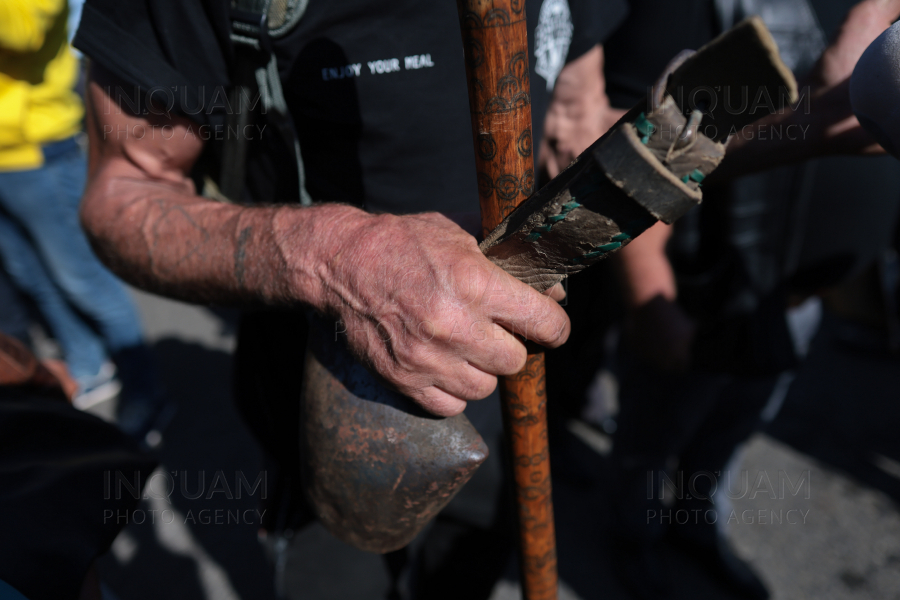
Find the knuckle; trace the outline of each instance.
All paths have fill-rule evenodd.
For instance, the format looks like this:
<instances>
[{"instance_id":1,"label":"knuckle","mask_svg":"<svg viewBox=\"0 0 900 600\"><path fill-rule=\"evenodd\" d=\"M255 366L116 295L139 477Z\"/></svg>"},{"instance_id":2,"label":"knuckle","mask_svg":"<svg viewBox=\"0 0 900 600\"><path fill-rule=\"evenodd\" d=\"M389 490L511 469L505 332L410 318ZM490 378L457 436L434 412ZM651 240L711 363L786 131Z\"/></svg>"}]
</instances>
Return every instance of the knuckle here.
<instances>
[{"instance_id":1,"label":"knuckle","mask_svg":"<svg viewBox=\"0 0 900 600\"><path fill-rule=\"evenodd\" d=\"M524 345L513 339L506 346L502 352L498 352L497 357L498 375L513 375L521 371L525 366L527 359L527 351Z\"/></svg>"},{"instance_id":2,"label":"knuckle","mask_svg":"<svg viewBox=\"0 0 900 600\"><path fill-rule=\"evenodd\" d=\"M497 385L497 377L487 374L470 377L464 386L463 393L463 398L470 400L480 400L486 398L493 392Z\"/></svg>"},{"instance_id":3,"label":"knuckle","mask_svg":"<svg viewBox=\"0 0 900 600\"><path fill-rule=\"evenodd\" d=\"M546 304L546 309L537 317L534 323L534 332L535 340L553 347L561 345L567 340L570 332L571 325L568 317L564 310L553 302Z\"/></svg>"},{"instance_id":4,"label":"knuckle","mask_svg":"<svg viewBox=\"0 0 900 600\"><path fill-rule=\"evenodd\" d=\"M456 300L465 303L483 302L485 298L485 293L491 285L493 274L489 263L479 255L473 253L461 257L453 266L450 273L452 280L452 289Z\"/></svg>"}]
</instances>

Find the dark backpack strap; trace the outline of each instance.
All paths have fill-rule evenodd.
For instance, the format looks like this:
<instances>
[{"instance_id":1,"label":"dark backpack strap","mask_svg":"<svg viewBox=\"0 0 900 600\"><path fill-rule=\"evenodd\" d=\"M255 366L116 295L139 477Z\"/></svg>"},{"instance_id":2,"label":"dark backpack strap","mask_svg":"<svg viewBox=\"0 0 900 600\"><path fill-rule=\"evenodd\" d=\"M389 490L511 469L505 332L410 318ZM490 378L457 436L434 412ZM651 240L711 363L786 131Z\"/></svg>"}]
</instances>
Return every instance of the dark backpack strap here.
<instances>
[{"instance_id":1,"label":"dark backpack strap","mask_svg":"<svg viewBox=\"0 0 900 600\"><path fill-rule=\"evenodd\" d=\"M313 203L305 187L305 172L299 142L283 92L275 56L271 46L269 10L273 0L231 0L231 39L235 47L236 65L234 71L234 86L230 97L232 110L228 116L228 130L237 134L228 136L223 151L219 189L225 197L240 202L245 182L248 139L243 135L253 106L252 99L257 91L267 118L280 134L288 148L294 153L297 167L298 185L301 205L307 206ZM289 2L275 0L279 7L277 34L281 35L298 22L307 5L307 1Z\"/></svg>"}]
</instances>

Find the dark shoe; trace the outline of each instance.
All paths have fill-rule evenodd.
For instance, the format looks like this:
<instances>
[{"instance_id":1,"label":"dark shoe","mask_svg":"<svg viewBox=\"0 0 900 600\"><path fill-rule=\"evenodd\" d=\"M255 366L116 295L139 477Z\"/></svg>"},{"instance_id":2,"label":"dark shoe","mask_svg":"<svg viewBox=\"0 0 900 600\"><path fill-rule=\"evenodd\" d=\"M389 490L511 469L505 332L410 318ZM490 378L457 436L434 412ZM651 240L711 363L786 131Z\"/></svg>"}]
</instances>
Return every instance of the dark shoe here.
<instances>
[{"instance_id":1,"label":"dark shoe","mask_svg":"<svg viewBox=\"0 0 900 600\"><path fill-rule=\"evenodd\" d=\"M134 439L146 449L155 449L162 443L162 434L174 416L176 409L175 404L164 396L131 398L123 395L118 413L117 424L124 432Z\"/></svg>"},{"instance_id":2,"label":"dark shoe","mask_svg":"<svg viewBox=\"0 0 900 600\"><path fill-rule=\"evenodd\" d=\"M770 596L768 589L750 565L736 555L724 537L717 535L707 542L702 542L679 535L676 528L671 528L667 536L667 541L677 550L703 568L717 584L736 597L748 600L767 600Z\"/></svg>"},{"instance_id":3,"label":"dark shoe","mask_svg":"<svg viewBox=\"0 0 900 600\"><path fill-rule=\"evenodd\" d=\"M144 345L137 345L119 351L112 356L119 369L122 387L117 414L117 423L122 430L146 448L157 448L162 440L162 433L175 414L175 405L167 396L160 382L156 362L151 349Z\"/></svg>"},{"instance_id":4,"label":"dark shoe","mask_svg":"<svg viewBox=\"0 0 900 600\"><path fill-rule=\"evenodd\" d=\"M659 543L638 543L613 535L612 554L615 573L620 582L631 597L636 600L667 600L671 596L667 570Z\"/></svg>"}]
</instances>

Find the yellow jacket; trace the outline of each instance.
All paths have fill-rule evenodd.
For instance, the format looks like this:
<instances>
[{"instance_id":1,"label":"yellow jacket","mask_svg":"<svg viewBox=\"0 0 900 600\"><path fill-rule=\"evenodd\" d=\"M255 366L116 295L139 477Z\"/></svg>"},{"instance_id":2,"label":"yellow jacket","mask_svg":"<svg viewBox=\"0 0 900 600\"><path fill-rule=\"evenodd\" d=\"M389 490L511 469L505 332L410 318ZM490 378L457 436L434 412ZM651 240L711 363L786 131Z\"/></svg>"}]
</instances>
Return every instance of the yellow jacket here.
<instances>
[{"instance_id":1,"label":"yellow jacket","mask_svg":"<svg viewBox=\"0 0 900 600\"><path fill-rule=\"evenodd\" d=\"M81 99L73 90L78 77L78 61L69 49L66 32L68 8L67 0L0 0L0 170L20 170L40 167L43 163L42 144L61 140L73 136L80 130L83 111Z\"/></svg>"}]
</instances>

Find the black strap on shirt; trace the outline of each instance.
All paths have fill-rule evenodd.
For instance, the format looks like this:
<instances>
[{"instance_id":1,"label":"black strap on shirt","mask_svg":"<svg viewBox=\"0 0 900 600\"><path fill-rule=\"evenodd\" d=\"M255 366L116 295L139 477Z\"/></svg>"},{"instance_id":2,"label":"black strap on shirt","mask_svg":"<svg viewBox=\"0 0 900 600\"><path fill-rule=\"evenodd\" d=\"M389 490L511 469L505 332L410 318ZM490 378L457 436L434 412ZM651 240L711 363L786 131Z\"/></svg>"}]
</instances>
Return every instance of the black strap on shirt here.
<instances>
[{"instance_id":1,"label":"black strap on shirt","mask_svg":"<svg viewBox=\"0 0 900 600\"><path fill-rule=\"evenodd\" d=\"M305 187L305 173L299 142L282 88L275 55L272 50L271 37L283 35L297 23L308 5L308 0L231 0L231 40L235 46L236 64L234 71L234 86L231 96L231 110L228 116L228 131L237 133L228 137L223 150L220 189L223 196L234 201L240 201L245 182L247 148L249 140L244 134L252 108L253 91L258 90L264 112L295 156L301 205L310 206L312 201Z\"/></svg>"}]
</instances>

